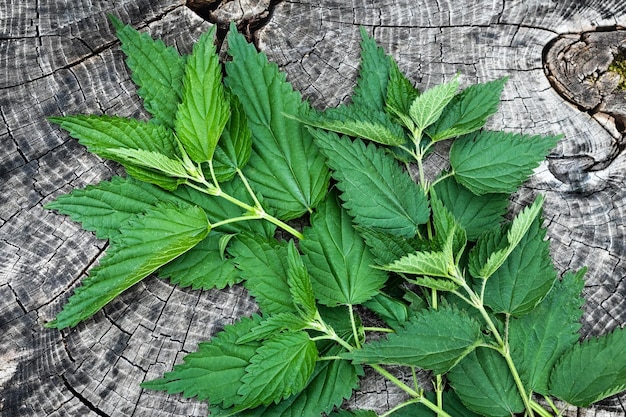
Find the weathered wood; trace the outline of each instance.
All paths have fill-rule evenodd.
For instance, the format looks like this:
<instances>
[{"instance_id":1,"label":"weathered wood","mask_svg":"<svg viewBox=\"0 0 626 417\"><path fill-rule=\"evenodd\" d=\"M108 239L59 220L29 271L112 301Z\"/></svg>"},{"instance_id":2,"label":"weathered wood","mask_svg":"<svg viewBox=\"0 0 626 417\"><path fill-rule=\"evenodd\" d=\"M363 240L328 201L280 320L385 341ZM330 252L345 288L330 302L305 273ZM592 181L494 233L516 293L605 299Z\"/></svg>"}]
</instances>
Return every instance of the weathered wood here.
<instances>
[{"instance_id":1,"label":"weathered wood","mask_svg":"<svg viewBox=\"0 0 626 417\"><path fill-rule=\"evenodd\" d=\"M101 113L145 117L105 13L112 13L185 52L208 25L183 6L185 1L125 0L114 4L84 0L8 1L0 5L0 239L0 415L18 416L189 416L206 414L206 404L141 389L138 383L161 375L223 325L255 309L253 302L241 288L201 292L182 290L158 279L149 279L131 289L90 320L69 331L44 330L40 323L53 317L82 278L107 246L66 218L42 209L42 205L61 193L100 181L120 171L117 166L86 153L76 142L44 120L51 115L79 113ZM557 61L543 48L565 33L576 43L583 32L626 25L626 6L621 0L591 1L495 1L455 2L436 0L271 2L251 1L210 2L209 18L224 25L230 18L243 19L249 31L266 22L254 35L259 47L287 72L289 81L319 108L344 102L355 81L358 62L358 25L366 27L422 89L461 73L464 85L510 75L500 110L490 123L490 127L539 134L565 133L563 141L526 187L516 196L515 203L528 202L538 191L546 195L545 212L555 260L562 271L588 265L584 333L598 335L626 322L625 167L622 128L613 121L625 105L617 100L602 108L569 103L549 84ZM375 377L368 378L349 404L378 408L399 402L402 394ZM569 410L567 415L604 417L624 415L623 394L589 410Z\"/></svg>"}]
</instances>

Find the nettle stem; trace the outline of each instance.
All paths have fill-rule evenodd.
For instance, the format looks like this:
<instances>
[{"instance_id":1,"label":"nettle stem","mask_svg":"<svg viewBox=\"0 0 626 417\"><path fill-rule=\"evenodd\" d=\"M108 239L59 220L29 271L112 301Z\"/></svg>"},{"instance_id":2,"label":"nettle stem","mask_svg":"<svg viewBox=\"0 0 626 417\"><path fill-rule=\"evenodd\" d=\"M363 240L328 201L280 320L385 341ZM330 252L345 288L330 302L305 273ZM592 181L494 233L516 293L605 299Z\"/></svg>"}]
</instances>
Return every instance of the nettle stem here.
<instances>
[{"instance_id":1,"label":"nettle stem","mask_svg":"<svg viewBox=\"0 0 626 417\"><path fill-rule=\"evenodd\" d=\"M462 286L469 297L469 304L479 311L484 320L495 339L497 344L494 348L503 356L514 380L517 388L525 406L528 416L534 417L534 408L531 402L530 394L526 390L520 377L511 355L507 340L501 335L492 319L489 315L483 303L483 297L475 293L463 279Z\"/></svg>"},{"instance_id":2,"label":"nettle stem","mask_svg":"<svg viewBox=\"0 0 626 417\"><path fill-rule=\"evenodd\" d=\"M404 406L413 403L421 403L441 417L453 417L441 408L441 407L427 399L422 392L419 392L407 385L381 366L373 363L371 366L374 370L414 398L401 406Z\"/></svg>"},{"instance_id":3,"label":"nettle stem","mask_svg":"<svg viewBox=\"0 0 626 417\"><path fill-rule=\"evenodd\" d=\"M185 184L199 191L209 195L225 199L243 209L247 214L235 218L223 220L212 225L214 228L222 225L239 221L252 220L266 220L300 240L304 238L303 234L291 226L277 218L267 213L261 205L256 196L253 192L243 174L240 174L245 186L256 205L252 206L238 199L223 191L218 183L212 184L207 181L203 178L200 182L201 186L187 180Z\"/></svg>"}]
</instances>

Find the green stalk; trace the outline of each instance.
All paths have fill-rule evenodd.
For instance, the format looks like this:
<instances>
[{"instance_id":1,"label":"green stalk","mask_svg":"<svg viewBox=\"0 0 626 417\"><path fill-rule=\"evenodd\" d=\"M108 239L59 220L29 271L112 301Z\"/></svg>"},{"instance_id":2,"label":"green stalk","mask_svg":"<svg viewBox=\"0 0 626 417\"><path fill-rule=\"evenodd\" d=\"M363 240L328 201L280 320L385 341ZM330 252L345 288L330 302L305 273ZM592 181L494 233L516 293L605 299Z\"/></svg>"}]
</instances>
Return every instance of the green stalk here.
<instances>
[{"instance_id":1,"label":"green stalk","mask_svg":"<svg viewBox=\"0 0 626 417\"><path fill-rule=\"evenodd\" d=\"M482 297L480 297L465 283L463 283L463 287L470 297L471 305L479 311L485 322L495 338L498 345L498 351L503 356L512 375L520 395L521 396L528 414L530 417L534 417L534 413L529 394L527 393L525 388L510 354L508 343L503 339L494 323L489 315L482 302Z\"/></svg>"},{"instance_id":2,"label":"green stalk","mask_svg":"<svg viewBox=\"0 0 626 417\"><path fill-rule=\"evenodd\" d=\"M441 417L453 417L445 411L439 406L435 404L430 401L421 393L408 386L402 381L397 378L381 366L376 364L369 365L380 374L386 378L408 394L415 398L413 402L422 404L434 412Z\"/></svg>"},{"instance_id":3,"label":"green stalk","mask_svg":"<svg viewBox=\"0 0 626 417\"><path fill-rule=\"evenodd\" d=\"M356 348L360 349L361 345L357 327L356 326L356 322L352 304L348 304L348 307L351 325L355 342Z\"/></svg>"},{"instance_id":4,"label":"green stalk","mask_svg":"<svg viewBox=\"0 0 626 417\"><path fill-rule=\"evenodd\" d=\"M187 181L185 184L197 190L210 195L222 198L234 204L251 214L242 217L239 219L262 219L266 220L287 232L293 236L301 240L305 237L303 234L294 228L267 213L263 208L259 206L255 207L241 201L225 192L218 186L209 183L205 181L201 182L206 188L201 187L191 182Z\"/></svg>"},{"instance_id":5,"label":"green stalk","mask_svg":"<svg viewBox=\"0 0 626 417\"><path fill-rule=\"evenodd\" d=\"M441 374L437 374L435 378L434 388L436 395L436 402L438 407L441 408L443 407L443 379ZM432 308L437 311L438 307L438 293L436 289L431 289L432 293L431 292L432 302ZM441 417L441 414L437 413L437 417Z\"/></svg>"},{"instance_id":6,"label":"green stalk","mask_svg":"<svg viewBox=\"0 0 626 417\"><path fill-rule=\"evenodd\" d=\"M397 411L409 405L418 403L421 401L417 399L413 399L408 401L407 401L396 406L391 409L383 414L382 414L378 417L386 417L390 416Z\"/></svg>"}]
</instances>

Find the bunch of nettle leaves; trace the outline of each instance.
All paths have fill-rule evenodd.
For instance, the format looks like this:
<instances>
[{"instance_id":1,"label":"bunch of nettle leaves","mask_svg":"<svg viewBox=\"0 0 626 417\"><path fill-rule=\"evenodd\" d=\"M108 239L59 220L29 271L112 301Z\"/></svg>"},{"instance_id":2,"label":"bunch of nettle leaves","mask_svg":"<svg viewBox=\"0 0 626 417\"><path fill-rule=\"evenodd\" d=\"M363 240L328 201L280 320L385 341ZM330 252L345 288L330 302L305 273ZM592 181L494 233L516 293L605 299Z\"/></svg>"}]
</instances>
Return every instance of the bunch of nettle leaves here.
<instances>
[{"instance_id":1,"label":"bunch of nettle leaves","mask_svg":"<svg viewBox=\"0 0 626 417\"><path fill-rule=\"evenodd\" d=\"M162 377L142 386L209 401L211 415L274 416L376 416L371 410L335 411L356 387L367 365L407 393L408 400L382 415L401 416L558 415L552 396L582 408L626 388L626 331L620 328L607 335L579 342L584 271L558 277L551 261L539 197L510 221L505 220L510 195L517 190L560 139L481 130L489 116L496 112L505 79L471 86L458 93L459 77L420 93L368 35L362 32L362 62L351 103L321 112L308 107L278 69L231 27L224 78L215 46L213 29L201 37L188 57L112 18L140 95L152 118L149 122L112 116L68 116L51 118L94 153L124 165L128 174L61 196L47 206L69 216L111 243L106 254L48 327L63 329L88 318L125 290L153 273L178 285L195 289L222 288L242 282L258 303L261 312L227 326ZM436 143L453 139L449 154L450 168L427 178L423 164ZM417 384L416 368L432 371L432 386L425 389ZM310 215L310 226L298 231L288 221ZM406 366L404 381L389 372L385 365ZM414 182L407 168L416 165ZM378 317L367 324L367 311Z\"/></svg>"}]
</instances>

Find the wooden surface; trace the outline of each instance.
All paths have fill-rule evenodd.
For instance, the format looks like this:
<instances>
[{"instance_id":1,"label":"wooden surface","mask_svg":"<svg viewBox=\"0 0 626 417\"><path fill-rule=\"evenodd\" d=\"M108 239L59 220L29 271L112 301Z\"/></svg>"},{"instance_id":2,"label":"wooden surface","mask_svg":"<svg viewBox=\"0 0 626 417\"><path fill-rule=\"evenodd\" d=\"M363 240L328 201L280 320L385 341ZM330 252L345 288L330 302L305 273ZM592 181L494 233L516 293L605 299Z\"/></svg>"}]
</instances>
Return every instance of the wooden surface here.
<instances>
[{"instance_id":1,"label":"wooden surface","mask_svg":"<svg viewBox=\"0 0 626 417\"><path fill-rule=\"evenodd\" d=\"M80 0L4 0L0 7L0 416L205 416L205 404L140 389L138 383L161 375L223 325L254 310L254 303L240 287L222 291L195 292L172 287L168 282L150 278L131 289L91 319L68 331L46 330L40 324L54 316L72 291L107 246L66 218L42 209L42 205L61 193L98 182L120 172L118 167L95 157L45 120L47 116L77 113L101 113L145 117L105 14L112 13L185 52L209 25L184 6L184 0L126 0L115 2ZM243 1L212 2L204 11L213 21L244 20L242 27L255 36L258 46L287 72L289 81L318 107L333 106L345 100L354 82L358 63L358 26L366 28L422 89L461 73L464 85L510 75L500 110L489 127L538 134L564 133L564 140L514 201L523 204L539 191L546 196L545 212L554 256L560 271L588 265L584 333L599 334L626 323L626 196L623 124L624 103L606 75L606 48L617 52L625 37L614 29L626 25L626 4L622 0L516 1L493 0L454 2L446 0L314 1ZM378 409L399 402L401 395L377 378L367 378L349 404ZM568 416L624 416L624 394L589 410L568 410ZM576 78L601 91L601 100L590 106L577 92ZM572 57L586 55L588 65L572 68Z\"/></svg>"}]
</instances>

